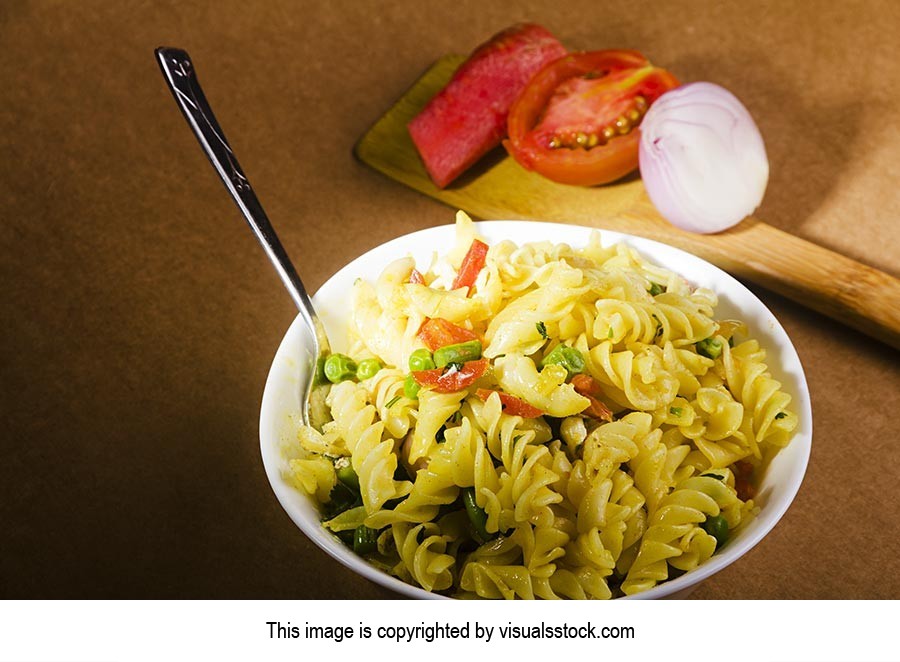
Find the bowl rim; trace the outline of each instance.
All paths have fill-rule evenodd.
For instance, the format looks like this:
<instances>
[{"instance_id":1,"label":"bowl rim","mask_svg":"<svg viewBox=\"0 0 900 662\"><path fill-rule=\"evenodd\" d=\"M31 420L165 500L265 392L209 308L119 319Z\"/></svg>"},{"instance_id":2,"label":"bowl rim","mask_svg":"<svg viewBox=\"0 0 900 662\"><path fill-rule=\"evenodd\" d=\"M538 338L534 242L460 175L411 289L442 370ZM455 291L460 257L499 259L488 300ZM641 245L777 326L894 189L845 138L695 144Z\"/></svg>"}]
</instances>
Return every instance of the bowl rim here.
<instances>
[{"instance_id":1,"label":"bowl rim","mask_svg":"<svg viewBox=\"0 0 900 662\"><path fill-rule=\"evenodd\" d=\"M730 565L750 551L777 525L793 502L804 479L810 456L813 430L812 411L808 384L802 364L793 343L781 323L763 302L741 282L715 265L689 252L661 242L634 235L575 223L513 220L475 221L475 231L482 235L503 234L505 238L512 238L514 228L523 227L547 231L548 242L567 243L554 237L553 232L582 232L586 241L592 231L599 231L603 246L622 242L643 254L663 252L671 255L666 260L693 262L710 271L716 283L724 283L750 297L769 318L769 330L757 329L754 338L771 341L763 347L768 351L777 345L782 366L792 362L798 392L791 392L792 403L798 414L798 429L791 441L792 452L798 455L777 504L765 504L756 519L764 521L751 532L744 532L739 545L730 545L695 569L643 592L617 599L653 599L667 597L695 586ZM298 313L282 338L268 372L260 409L260 450L267 478L279 502L292 521L305 535L330 556L349 569L378 584L405 596L424 599L451 599L405 582L373 566L324 530L319 520L312 521L295 507L299 491L282 476L282 445L274 424L281 412L273 411L277 378L280 371L279 362L296 336L305 331L305 322ZM423 240L433 241L439 235L453 230L455 224L445 224L407 233L372 248L345 265L327 279L312 297L314 305L322 291L348 277L355 279L361 264L382 253L387 253L382 265L409 253L408 248L398 250L399 246ZM663 267L690 279L668 263ZM657 264L660 258L652 257L648 260ZM311 497L301 494L312 506Z\"/></svg>"}]
</instances>

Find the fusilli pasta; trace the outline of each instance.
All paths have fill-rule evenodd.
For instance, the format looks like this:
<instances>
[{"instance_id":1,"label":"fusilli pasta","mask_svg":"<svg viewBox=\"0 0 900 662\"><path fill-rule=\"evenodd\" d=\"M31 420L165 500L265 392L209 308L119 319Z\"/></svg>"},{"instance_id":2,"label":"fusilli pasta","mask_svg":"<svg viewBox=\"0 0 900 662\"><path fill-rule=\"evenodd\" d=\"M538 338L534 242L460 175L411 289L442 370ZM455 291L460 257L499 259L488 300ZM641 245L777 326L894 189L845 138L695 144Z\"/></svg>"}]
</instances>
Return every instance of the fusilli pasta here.
<instances>
[{"instance_id":1,"label":"fusilli pasta","mask_svg":"<svg viewBox=\"0 0 900 662\"><path fill-rule=\"evenodd\" d=\"M472 221L460 212L457 218L457 245L420 272L411 257L390 263L375 283L356 282L350 318L350 351L355 359L377 360L376 372L342 375L325 400L332 419L319 430L308 427L299 431L301 455L289 461L293 483L321 503L325 526L378 567L424 589L464 597L519 599L603 599L645 591L708 560L756 511L747 477L759 475L773 455L788 443L798 424L787 394L769 372L764 351L739 322L715 320L716 294L692 287L678 275L650 263L626 245L603 247L596 232L582 249L547 241L519 246L507 240L490 247L469 281L460 266L475 259L478 241Z\"/></svg>"}]
</instances>

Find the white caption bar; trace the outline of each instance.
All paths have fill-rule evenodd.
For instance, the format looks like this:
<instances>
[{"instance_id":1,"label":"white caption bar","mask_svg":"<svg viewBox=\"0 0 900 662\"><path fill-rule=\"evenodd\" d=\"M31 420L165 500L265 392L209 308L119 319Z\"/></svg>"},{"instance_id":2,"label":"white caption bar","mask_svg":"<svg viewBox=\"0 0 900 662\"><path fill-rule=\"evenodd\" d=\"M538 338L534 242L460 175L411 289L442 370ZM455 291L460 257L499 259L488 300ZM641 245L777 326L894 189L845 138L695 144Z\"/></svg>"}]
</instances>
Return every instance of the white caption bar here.
<instances>
[{"instance_id":1,"label":"white caption bar","mask_svg":"<svg viewBox=\"0 0 900 662\"><path fill-rule=\"evenodd\" d=\"M545 654L555 659L588 651L598 659L665 659L669 662L719 658L731 661L875 661L897 659L898 602L698 602L678 601L589 603L519 603L468 602L426 603L406 601L366 602L322 601L186 602L182 601L70 602L0 602L0 661L43 662L198 660L268 660L351 659L350 654L426 654L429 661L460 660L461 656L490 654L532 659Z\"/></svg>"}]
</instances>

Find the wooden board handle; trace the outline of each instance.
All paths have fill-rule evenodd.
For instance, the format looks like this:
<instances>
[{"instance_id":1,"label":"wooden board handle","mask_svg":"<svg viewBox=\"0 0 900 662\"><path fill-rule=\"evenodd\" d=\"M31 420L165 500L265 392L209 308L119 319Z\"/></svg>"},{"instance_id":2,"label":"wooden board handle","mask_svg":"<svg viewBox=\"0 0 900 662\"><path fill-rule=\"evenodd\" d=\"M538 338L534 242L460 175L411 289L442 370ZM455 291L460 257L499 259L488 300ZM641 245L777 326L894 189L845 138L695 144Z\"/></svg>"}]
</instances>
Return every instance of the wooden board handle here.
<instances>
[{"instance_id":1,"label":"wooden board handle","mask_svg":"<svg viewBox=\"0 0 900 662\"><path fill-rule=\"evenodd\" d=\"M429 179L407 132L406 124L447 81L464 58L453 54L438 60L358 142L353 152L363 162L394 179L447 204L485 219L527 219L577 223L647 237L682 248L742 278L763 286L900 349L900 279L751 218L725 232L714 235L700 235L679 230L662 219L648 198L639 177L631 177L612 185L597 187L576 187L557 184L525 170L499 150L487 157L447 189L438 189Z\"/></svg>"},{"instance_id":2,"label":"wooden board handle","mask_svg":"<svg viewBox=\"0 0 900 662\"><path fill-rule=\"evenodd\" d=\"M644 230L639 233L685 249L719 266L737 277L756 283L880 340L900 350L900 279L752 218L723 233L712 235L698 236L667 227L659 234L646 225L646 219L659 215L648 200L642 200L634 211L623 214L625 226L638 225Z\"/></svg>"}]
</instances>

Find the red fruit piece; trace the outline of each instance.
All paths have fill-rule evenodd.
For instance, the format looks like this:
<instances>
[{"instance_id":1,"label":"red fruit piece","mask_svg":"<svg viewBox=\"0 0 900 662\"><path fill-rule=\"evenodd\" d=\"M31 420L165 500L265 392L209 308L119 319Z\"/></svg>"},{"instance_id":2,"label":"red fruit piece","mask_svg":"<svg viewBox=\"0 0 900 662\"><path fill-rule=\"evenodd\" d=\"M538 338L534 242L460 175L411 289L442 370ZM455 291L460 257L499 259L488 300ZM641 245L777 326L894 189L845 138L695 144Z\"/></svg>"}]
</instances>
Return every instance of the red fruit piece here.
<instances>
[{"instance_id":1,"label":"red fruit piece","mask_svg":"<svg viewBox=\"0 0 900 662\"><path fill-rule=\"evenodd\" d=\"M448 84L408 123L408 130L431 178L438 187L443 188L500 143L506 133L507 116L513 102L535 73L548 63L566 55L566 49L548 30L536 24L518 24L499 33L477 48L456 72Z\"/></svg>"}]
</instances>

